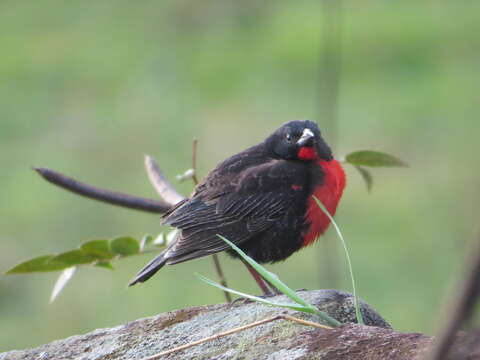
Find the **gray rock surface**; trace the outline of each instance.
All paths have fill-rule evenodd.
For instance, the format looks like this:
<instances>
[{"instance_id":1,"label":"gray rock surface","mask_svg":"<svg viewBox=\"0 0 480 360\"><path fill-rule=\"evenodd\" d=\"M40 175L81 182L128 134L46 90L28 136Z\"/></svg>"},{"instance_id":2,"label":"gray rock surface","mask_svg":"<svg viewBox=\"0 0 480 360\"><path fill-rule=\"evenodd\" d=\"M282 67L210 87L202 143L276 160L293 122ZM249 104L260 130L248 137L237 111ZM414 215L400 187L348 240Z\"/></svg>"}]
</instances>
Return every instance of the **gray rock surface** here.
<instances>
[{"instance_id":1,"label":"gray rock surface","mask_svg":"<svg viewBox=\"0 0 480 360\"><path fill-rule=\"evenodd\" d=\"M330 330L315 328L284 320L279 320L230 335L165 356L160 359L266 359L270 360L283 359L383 359L418 359L423 350L431 342L430 338L420 334L403 334L394 332L388 323L368 305L363 304L362 309L368 324L376 327L351 324ZM318 321L315 317L293 311L276 308L254 303L233 303L182 309L139 320L109 329L99 329L87 334L74 336L32 349L13 351L0 354L0 360L83 360L144 359L157 353L269 317L284 313L312 321ZM342 322L352 322L354 318L353 299L349 293L333 290L299 291L300 296ZM284 296L279 296L273 299L277 302L288 302Z\"/></svg>"}]
</instances>

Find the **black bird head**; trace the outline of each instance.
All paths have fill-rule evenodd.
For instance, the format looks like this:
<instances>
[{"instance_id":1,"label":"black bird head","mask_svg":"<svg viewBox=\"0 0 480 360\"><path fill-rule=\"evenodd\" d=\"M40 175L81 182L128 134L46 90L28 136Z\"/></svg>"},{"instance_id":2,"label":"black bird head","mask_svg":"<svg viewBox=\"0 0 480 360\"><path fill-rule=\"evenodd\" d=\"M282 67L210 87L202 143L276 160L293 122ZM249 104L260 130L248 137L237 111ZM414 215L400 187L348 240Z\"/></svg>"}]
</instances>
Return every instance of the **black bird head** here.
<instances>
[{"instance_id":1,"label":"black bird head","mask_svg":"<svg viewBox=\"0 0 480 360\"><path fill-rule=\"evenodd\" d=\"M320 159L329 161L333 159L332 153L330 148L323 139L320 131L317 125L313 121L307 120L295 120L285 124L277 130L265 140L267 148L277 157L288 160L297 160L308 161Z\"/></svg>"}]
</instances>

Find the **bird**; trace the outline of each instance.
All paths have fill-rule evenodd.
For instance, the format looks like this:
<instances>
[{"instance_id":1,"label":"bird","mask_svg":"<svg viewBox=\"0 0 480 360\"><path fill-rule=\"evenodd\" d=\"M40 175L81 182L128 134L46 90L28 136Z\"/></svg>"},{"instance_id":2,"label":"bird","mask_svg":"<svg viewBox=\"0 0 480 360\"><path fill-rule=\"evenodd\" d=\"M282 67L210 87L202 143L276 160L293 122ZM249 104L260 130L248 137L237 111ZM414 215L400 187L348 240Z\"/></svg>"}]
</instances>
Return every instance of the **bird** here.
<instances>
[{"instance_id":1,"label":"bird","mask_svg":"<svg viewBox=\"0 0 480 360\"><path fill-rule=\"evenodd\" d=\"M195 188L191 196L179 202L163 215L162 223L181 230L178 237L165 250L144 266L130 282L129 286L147 281L165 265L171 265L226 251L234 258L240 257L218 235L227 238L258 263L275 263L286 259L297 251L314 243L329 227L330 219L316 203L314 197L321 201L330 214L334 215L346 184L345 173L339 161L335 160L316 123L310 120L294 120L284 124L262 142L228 158L216 166ZM270 289L260 276L248 263L244 262L264 293L271 294Z\"/></svg>"}]
</instances>

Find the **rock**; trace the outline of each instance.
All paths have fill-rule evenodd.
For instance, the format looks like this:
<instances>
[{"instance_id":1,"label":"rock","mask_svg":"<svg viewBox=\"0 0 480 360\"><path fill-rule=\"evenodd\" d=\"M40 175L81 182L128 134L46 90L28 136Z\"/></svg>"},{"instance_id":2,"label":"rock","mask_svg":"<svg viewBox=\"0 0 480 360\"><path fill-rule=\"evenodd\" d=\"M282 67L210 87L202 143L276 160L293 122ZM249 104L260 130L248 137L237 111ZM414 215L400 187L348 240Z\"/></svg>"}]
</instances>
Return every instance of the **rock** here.
<instances>
[{"instance_id":1,"label":"rock","mask_svg":"<svg viewBox=\"0 0 480 360\"><path fill-rule=\"evenodd\" d=\"M270 360L283 359L360 359L364 360L385 359L418 359L433 339L420 334L403 334L393 331L388 323L368 305L363 302L362 309L367 324L377 327L349 324L330 330L305 326L287 320L278 320L226 336L161 357L161 359L266 359ZM247 324L283 313L311 321L319 321L314 316L255 303L246 303L238 302L234 304L224 304L182 309L139 320L109 329L99 329L87 334L74 336L32 349L8 352L0 354L0 360L86 360L143 359L158 353ZM351 322L355 319L352 298L349 293L334 290L299 291L300 296L342 322ZM284 295L270 299L284 303L288 301Z\"/></svg>"}]
</instances>

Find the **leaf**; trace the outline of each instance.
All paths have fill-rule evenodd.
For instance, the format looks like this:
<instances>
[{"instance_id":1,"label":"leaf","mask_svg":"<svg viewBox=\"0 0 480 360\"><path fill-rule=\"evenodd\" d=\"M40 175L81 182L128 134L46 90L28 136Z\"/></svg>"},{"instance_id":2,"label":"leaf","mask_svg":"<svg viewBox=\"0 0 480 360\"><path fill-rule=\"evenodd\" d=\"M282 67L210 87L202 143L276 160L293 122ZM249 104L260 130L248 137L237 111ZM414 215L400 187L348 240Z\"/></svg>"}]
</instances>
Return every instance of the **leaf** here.
<instances>
[{"instance_id":1,"label":"leaf","mask_svg":"<svg viewBox=\"0 0 480 360\"><path fill-rule=\"evenodd\" d=\"M102 239L100 240L94 240L88 241L82 244L80 248L86 254L94 256L98 258L111 259L116 255L111 251L109 241Z\"/></svg>"},{"instance_id":2,"label":"leaf","mask_svg":"<svg viewBox=\"0 0 480 360\"><path fill-rule=\"evenodd\" d=\"M96 257L88 254L84 252L84 251L80 249L76 249L59 254L54 257L51 261L56 261L61 262L65 264L69 267L74 265L87 264L92 262L96 260Z\"/></svg>"},{"instance_id":3,"label":"leaf","mask_svg":"<svg viewBox=\"0 0 480 360\"><path fill-rule=\"evenodd\" d=\"M38 272L45 272L56 271L64 269L70 266L60 262L51 260L55 258L55 255L43 255L26 261L16 265L5 273L6 275L12 274L16 274Z\"/></svg>"},{"instance_id":4,"label":"leaf","mask_svg":"<svg viewBox=\"0 0 480 360\"><path fill-rule=\"evenodd\" d=\"M139 242L135 239L131 237L120 237L111 241L110 246L113 252L119 255L124 256L128 256L136 254L140 251L140 246Z\"/></svg>"},{"instance_id":5,"label":"leaf","mask_svg":"<svg viewBox=\"0 0 480 360\"><path fill-rule=\"evenodd\" d=\"M329 212L322 203L317 197L313 195L313 198L319 207L329 219L335 229L337 234L340 239L344 249L349 270L351 280L352 284L352 289L354 300L357 321L361 324L365 325L362 313L361 313L359 304L358 299L356 295L356 289L354 275L349 253L345 240L337 224Z\"/></svg>"},{"instance_id":6,"label":"leaf","mask_svg":"<svg viewBox=\"0 0 480 360\"><path fill-rule=\"evenodd\" d=\"M140 244L140 251L142 251L145 247L146 246L153 242L154 240L153 236L152 236L148 234L141 239Z\"/></svg>"},{"instance_id":7,"label":"leaf","mask_svg":"<svg viewBox=\"0 0 480 360\"><path fill-rule=\"evenodd\" d=\"M103 268L110 270L114 270L114 268L112 264L108 261L100 261L96 263L95 266Z\"/></svg>"},{"instance_id":8,"label":"leaf","mask_svg":"<svg viewBox=\"0 0 480 360\"><path fill-rule=\"evenodd\" d=\"M405 162L394 156L386 153L367 150L359 151L348 154L345 159L346 162L356 166L379 167L404 167L408 166Z\"/></svg>"},{"instance_id":9,"label":"leaf","mask_svg":"<svg viewBox=\"0 0 480 360\"><path fill-rule=\"evenodd\" d=\"M366 169L360 166L354 166L358 171L362 177L366 184L367 190L369 192L371 192L372 187L373 183L373 178L369 170Z\"/></svg>"},{"instance_id":10,"label":"leaf","mask_svg":"<svg viewBox=\"0 0 480 360\"><path fill-rule=\"evenodd\" d=\"M52 291L52 293L50 299L50 303L54 303L53 302L57 297L63 289L65 286L71 279L75 272L76 268L75 265L74 267L70 267L64 270L59 277L56 282Z\"/></svg>"}]
</instances>

